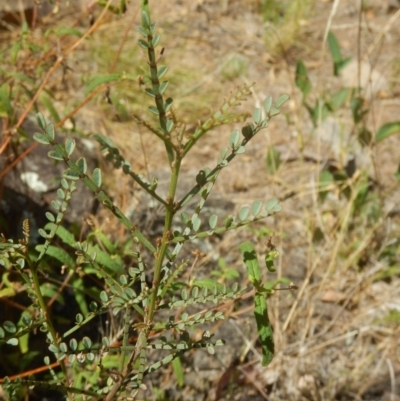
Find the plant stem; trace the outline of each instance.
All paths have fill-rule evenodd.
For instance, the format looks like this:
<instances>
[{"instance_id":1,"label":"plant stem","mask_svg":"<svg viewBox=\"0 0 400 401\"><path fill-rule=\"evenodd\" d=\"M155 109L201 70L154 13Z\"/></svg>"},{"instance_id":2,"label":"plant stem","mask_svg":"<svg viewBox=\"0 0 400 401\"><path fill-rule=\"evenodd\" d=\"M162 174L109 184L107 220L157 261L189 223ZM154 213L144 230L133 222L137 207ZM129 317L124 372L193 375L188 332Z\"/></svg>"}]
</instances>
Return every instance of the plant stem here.
<instances>
[{"instance_id":1,"label":"plant stem","mask_svg":"<svg viewBox=\"0 0 400 401\"><path fill-rule=\"evenodd\" d=\"M158 292L160 281L161 271L164 259L167 252L170 241L172 223L175 212L175 202L174 202L178 180L179 173L182 159L178 156L175 161L169 188L168 201L166 209L166 214L165 218L163 235L160 248L156 254L156 261L153 282L153 290L151 297L147 314L147 324L152 324L154 316Z\"/></svg>"},{"instance_id":2,"label":"plant stem","mask_svg":"<svg viewBox=\"0 0 400 401\"><path fill-rule=\"evenodd\" d=\"M52 341L53 341L55 345L58 345L57 334L53 326L47 306L40 289L40 284L39 279L37 273L37 267L33 265L31 269L31 274L34 287L34 291L36 295L40 308L44 316L47 326L47 328L50 333L52 337ZM67 382L66 384L69 385L67 372L65 364L63 359L59 361L64 377Z\"/></svg>"}]
</instances>

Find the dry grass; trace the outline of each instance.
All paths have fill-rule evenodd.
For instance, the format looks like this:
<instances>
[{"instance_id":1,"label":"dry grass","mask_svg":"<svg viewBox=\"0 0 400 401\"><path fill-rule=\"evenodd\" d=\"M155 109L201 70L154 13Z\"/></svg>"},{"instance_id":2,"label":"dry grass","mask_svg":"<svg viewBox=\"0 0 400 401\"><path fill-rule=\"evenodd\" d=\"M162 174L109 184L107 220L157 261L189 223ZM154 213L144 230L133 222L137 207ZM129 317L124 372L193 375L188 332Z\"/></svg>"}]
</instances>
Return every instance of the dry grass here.
<instances>
[{"instance_id":1,"label":"dry grass","mask_svg":"<svg viewBox=\"0 0 400 401\"><path fill-rule=\"evenodd\" d=\"M239 370L259 397L271 400L350 400L397 399L400 393L397 377L400 371L399 336L399 321L387 319L391 312L399 309L398 274L384 280L382 276L398 258L389 260L382 255L397 239L399 231L397 214L390 218L394 198L399 195L398 186L393 176L400 156L399 138L393 137L373 148L359 149L352 137L346 136L352 127L351 115L343 113L332 116L328 123L314 130L301 103L298 92L293 88L294 58L301 57L309 67L316 97L344 84L332 76L330 58L322 44L329 17L332 31L336 34L346 56L358 57L357 35L359 27L357 4L347 1L334 10L335 3L316 2L313 12L306 22L302 37L286 45L286 59L271 59L263 48L262 23L258 14L247 11L244 3L233 3L226 13L218 15L218 6L204 2L202 7L214 9L213 17L204 28L204 36L193 45L196 49L196 61L207 71L203 83L195 93L201 97L210 81L223 92L229 85L217 79L215 66L240 46L242 56L248 60L248 69L237 81L256 81L253 98L244 107L258 106L264 95L290 92L292 98L288 115L293 124L288 126L282 119L270 127L247 152L245 157L222 177L218 190L239 207L250 199L266 199L273 196L284 198L292 194L283 204L283 212L265 225L273 230L275 243L281 252L278 275L289 277L300 289L295 292L278 292L270 299L271 315L274 327L277 353L273 362L266 370L258 366L259 357L253 331L241 332L246 343L235 355L244 361ZM380 42L368 56L375 71L384 71L395 57L396 32L389 28L386 38L379 35L391 22L383 7L370 8L368 15L363 14L361 24L361 55L380 37ZM349 181L351 192L347 199L337 188L332 188L326 201L322 203L318 198L318 178L321 170L330 160L341 167L350 153L356 156L357 170ZM385 93L374 94L371 99L367 125L372 131L393 118L393 111L399 104L394 76L384 75L392 84L385 88ZM376 205L380 216L372 222L354 212L355 202L365 173L375 180ZM266 147L276 145L281 153L283 162L275 176L268 175L265 166ZM243 232L240 237L232 236L216 250L223 257L237 247L241 237L255 237ZM211 150L220 148L224 141L224 132L208 138L205 153L212 161ZM197 25L204 16L188 5L182 7L188 14L188 19ZM192 26L186 20L165 35L192 31ZM205 160L201 147L188 164L196 171L198 159ZM233 321L242 326L246 310L243 305L243 315L240 310L232 314ZM229 392L225 399L248 399L252 395L239 391L234 398ZM303 135L304 149L301 154L296 138ZM230 43L238 31L243 35L236 45ZM317 228L324 237L317 242L314 236ZM190 52L182 51L182 58L193 57ZM325 133L329 128L335 133L331 137ZM220 45L217 50L214 46L216 39ZM335 132L331 127L335 124L339 127Z\"/></svg>"}]
</instances>

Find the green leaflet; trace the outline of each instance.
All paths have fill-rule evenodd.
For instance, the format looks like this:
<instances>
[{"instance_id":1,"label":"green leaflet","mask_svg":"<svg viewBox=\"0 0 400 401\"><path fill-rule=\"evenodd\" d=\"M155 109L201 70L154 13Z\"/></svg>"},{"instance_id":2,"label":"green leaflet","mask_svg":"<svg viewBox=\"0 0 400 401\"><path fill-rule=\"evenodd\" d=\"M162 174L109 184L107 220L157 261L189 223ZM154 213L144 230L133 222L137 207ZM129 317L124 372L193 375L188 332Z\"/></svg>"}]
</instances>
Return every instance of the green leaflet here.
<instances>
[{"instance_id":1,"label":"green leaflet","mask_svg":"<svg viewBox=\"0 0 400 401\"><path fill-rule=\"evenodd\" d=\"M91 92L99 86L105 83L108 83L120 80L121 78L121 74L117 74L113 73L115 74L111 74L99 76L94 78L88 83L85 93L85 95L89 94Z\"/></svg>"},{"instance_id":2,"label":"green leaflet","mask_svg":"<svg viewBox=\"0 0 400 401\"><path fill-rule=\"evenodd\" d=\"M3 84L0 88L0 117L2 117L11 116L13 112L13 107L12 107L8 84Z\"/></svg>"},{"instance_id":3,"label":"green leaflet","mask_svg":"<svg viewBox=\"0 0 400 401\"><path fill-rule=\"evenodd\" d=\"M123 265L120 255L115 255L113 256L99 248L97 244L94 246L89 246L88 254L91 254L94 250L96 253L96 262L98 263L108 271L108 273L116 273L121 274L125 271L123 269Z\"/></svg>"},{"instance_id":4,"label":"green leaflet","mask_svg":"<svg viewBox=\"0 0 400 401\"><path fill-rule=\"evenodd\" d=\"M375 140L378 142L382 141L388 137L395 134L400 133L400 121L392 121L394 122L387 123L381 126L376 134Z\"/></svg>"},{"instance_id":5,"label":"green leaflet","mask_svg":"<svg viewBox=\"0 0 400 401\"><path fill-rule=\"evenodd\" d=\"M295 83L302 93L304 98L309 94L312 88L312 85L308 75L307 67L305 65L302 60L298 60L297 63L296 70Z\"/></svg>"},{"instance_id":6,"label":"green leaflet","mask_svg":"<svg viewBox=\"0 0 400 401\"><path fill-rule=\"evenodd\" d=\"M334 64L334 75L338 77L341 71L351 60L351 58L343 58L341 52L340 46L338 41L334 34L330 31L328 34L327 41L328 45Z\"/></svg>"},{"instance_id":7,"label":"green leaflet","mask_svg":"<svg viewBox=\"0 0 400 401\"><path fill-rule=\"evenodd\" d=\"M261 343L262 351L262 365L266 366L272 361L274 354L274 344L273 333L271 325L269 320L268 313L267 303L264 294L256 292L254 300L254 313L256 321L259 338Z\"/></svg>"},{"instance_id":8,"label":"green leaflet","mask_svg":"<svg viewBox=\"0 0 400 401\"><path fill-rule=\"evenodd\" d=\"M73 234L65 228L61 226L58 226L56 234L64 243L74 247L76 240ZM45 227L45 229L51 229L55 226L54 223L48 223Z\"/></svg>"},{"instance_id":9,"label":"green leaflet","mask_svg":"<svg viewBox=\"0 0 400 401\"><path fill-rule=\"evenodd\" d=\"M248 277L251 283L259 290L261 283L261 274L257 257L256 253L253 246L250 242L246 242L241 244L239 248L243 256L243 259L247 269Z\"/></svg>"},{"instance_id":10,"label":"green leaflet","mask_svg":"<svg viewBox=\"0 0 400 401\"><path fill-rule=\"evenodd\" d=\"M254 313L256 321L258 333L261 344L263 357L262 360L262 365L266 366L272 361L274 353L274 344L272 328L268 316L267 303L265 298L264 289L261 282L261 274L256 252L255 251L253 246L250 242L242 243L239 248L243 256L243 259L247 269L249 279L256 288L256 292L254 298Z\"/></svg>"},{"instance_id":11,"label":"green leaflet","mask_svg":"<svg viewBox=\"0 0 400 401\"><path fill-rule=\"evenodd\" d=\"M176 357L172 362L172 364L177 383L179 387L183 387L185 382L185 380L184 371L182 366L181 359L178 357Z\"/></svg>"},{"instance_id":12,"label":"green leaflet","mask_svg":"<svg viewBox=\"0 0 400 401\"><path fill-rule=\"evenodd\" d=\"M75 266L75 262L73 258L63 249L55 246L49 245L46 251L47 255L52 257L60 262L64 265L66 265L70 268L72 268ZM40 252L44 249L44 245L39 245L35 248Z\"/></svg>"}]
</instances>

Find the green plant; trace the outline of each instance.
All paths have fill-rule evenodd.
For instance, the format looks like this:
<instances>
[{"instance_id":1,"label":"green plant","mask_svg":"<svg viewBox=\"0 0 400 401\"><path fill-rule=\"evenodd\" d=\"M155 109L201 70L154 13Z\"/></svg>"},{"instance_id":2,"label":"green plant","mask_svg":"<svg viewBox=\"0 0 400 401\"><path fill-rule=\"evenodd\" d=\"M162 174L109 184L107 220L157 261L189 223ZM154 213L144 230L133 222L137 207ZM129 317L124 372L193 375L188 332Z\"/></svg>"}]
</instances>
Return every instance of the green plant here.
<instances>
[{"instance_id":1,"label":"green plant","mask_svg":"<svg viewBox=\"0 0 400 401\"><path fill-rule=\"evenodd\" d=\"M237 89L209 119L199 124L189 136L177 122L172 108L173 100L165 97L168 81L161 81L168 68L161 65L155 51L160 39L151 20L147 2L142 3L141 46L147 54L148 74L144 77L145 91L155 102L148 108L158 121L158 125L144 124L165 146L170 174L168 194L164 199L157 191L157 178L147 181L135 171L114 143L104 135L95 135L108 160L141 187L164 211L163 234L154 242L119 209L102 185L104 172L98 167L89 173L86 158L74 159L75 140L69 136L62 145L56 140L54 126L46 121L42 114L36 114L41 131L33 136L38 143L52 147L47 156L67 166L57 192L58 198L51 203L55 213L47 212L48 225L38 231L45 242L31 250L29 221L25 220L23 228L24 237L17 243L3 237L0 246L0 261L7 279L17 274L19 278L8 280L10 291L22 286L31 301L19 319L3 321L0 328L0 346L20 347L26 363L36 355L28 352L28 340L37 331L42 332L41 347L49 375L42 377L4 377L3 386L10 398L18 398L29 388L52 390L75 399L133 399L140 389L146 389L144 377L172 362L178 381L182 385L183 375L178 358L188 351L203 348L214 354L214 348L223 345L223 340L214 340L206 329L200 339L192 339L192 328L224 319L223 304L243 298L246 289L235 284L230 288L211 279L196 280L189 285L179 279L186 267L185 245L195 240L220 235L271 215L281 210L278 200L272 199L265 203L254 201L251 206L243 206L236 216L226 216L221 224L217 215L212 215L207 223L201 222L202 210L222 169L226 168L235 157L245 152L246 146L280 109L288 97L284 95L275 102L269 96L264 103L264 110L255 109L252 120L240 130L234 130L215 167L201 169L195 178L192 188L180 199L176 193L182 161L210 129L237 120L231 110L250 93L247 85ZM126 231L127 239L123 245L115 243L99 230L93 230L82 242L73 231L63 227L64 217L79 181L88 187L99 202L113 214ZM254 312L261 344L264 366L272 360L274 352L272 329L269 323L266 296L272 293L278 281L265 281L252 243L246 242L239 247L253 288L246 295L254 295ZM118 325L116 341L106 336L89 335L91 324L107 312ZM74 299L79 310L71 320L57 315L52 305L66 302L63 291L68 282L74 293ZM62 285L57 288L57 275L54 268L59 262L67 272ZM266 250L265 265L272 272L276 251L271 248ZM118 74L96 80L91 87L125 78ZM195 201L194 213L183 208L191 201ZM180 213L181 229L172 229ZM224 268L224 276L230 271ZM61 372L54 371L59 365Z\"/></svg>"}]
</instances>

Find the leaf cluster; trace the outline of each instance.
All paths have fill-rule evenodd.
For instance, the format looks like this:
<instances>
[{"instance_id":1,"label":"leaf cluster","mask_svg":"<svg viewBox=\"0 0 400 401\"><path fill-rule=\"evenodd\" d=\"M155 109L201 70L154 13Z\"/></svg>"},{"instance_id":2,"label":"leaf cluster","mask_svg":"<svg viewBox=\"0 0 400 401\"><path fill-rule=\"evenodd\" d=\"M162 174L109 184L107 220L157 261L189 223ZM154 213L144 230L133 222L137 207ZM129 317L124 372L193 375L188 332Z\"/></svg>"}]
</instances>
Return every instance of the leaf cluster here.
<instances>
[{"instance_id":1,"label":"leaf cluster","mask_svg":"<svg viewBox=\"0 0 400 401\"><path fill-rule=\"evenodd\" d=\"M31 300L31 316L23 315L17 324L8 320L0 326L0 343L9 346L21 345L24 337L38 330L44 335L43 359L49 373L44 381L32 376L25 380L21 377L3 378L5 388L11 396L24 386L51 388L70 396L74 394L91 399L133 399L140 389L146 390L145 377L193 349L206 348L212 355L215 347L223 345L223 340L212 341L212 337L204 326L225 318L223 304L240 299L246 289L235 283L231 287L211 280L198 280L191 286L176 285L187 264L184 253L185 245L198 239L219 235L273 215L282 209L275 198L264 203L258 200L240 209L237 216L229 215L221 218L214 213L208 220L208 227L203 228L202 213L221 171L246 151L246 147L280 110L288 97L284 95L274 102L271 97L266 97L263 107L255 110L250 121L240 129L233 130L214 167L201 169L193 180L192 187L180 198L176 192L182 161L210 130L232 121L232 110L249 92L249 86L238 87L207 120L199 123L194 133L188 135L183 127L177 124L172 110L173 98L166 97L168 82L164 79L168 68L161 65L155 49L161 40L151 19L146 1L142 5L139 45L146 51L149 70L144 77L145 92L155 103L148 108L157 121L148 127L155 138L164 144L171 174L168 195L164 197L157 190L157 177L149 182L131 166L124 154L110 139L102 135L95 136L108 160L136 183L163 208L164 223L162 236L154 241L120 209L103 184L104 172L99 167L90 172L85 157L74 158L76 141L68 136L62 144L56 137L54 124L48 123L41 113L36 114L40 131L33 135L38 144L50 147L48 157L64 164L65 168L57 192L57 199L50 202L54 212L46 212L47 224L38 230L44 242L32 250L29 246L30 237L29 222L24 222L24 238L17 244L4 238L0 245L0 263L9 271L18 274ZM82 240L63 225L66 213L78 184L84 185L92 191L94 197L115 216L129 239L124 252L99 232ZM268 319L266 295L272 293L271 282L264 283L252 244L245 243L241 247L249 278L255 289L254 311L263 351L263 364L270 363L273 355L272 329ZM71 281L80 310L69 323L68 328L61 331L53 312L51 300L46 289L48 275L44 270L58 262L67 271L66 279ZM105 312L119 325L116 335L89 336L86 329ZM150 361L149 354L153 350L167 351L167 356L160 356L156 363ZM193 340L191 330L197 326L204 329L200 340ZM266 262L268 270L273 271L274 254L268 252ZM184 208L191 200L195 201L194 213L190 213ZM172 230L173 225L179 218L183 224L182 230ZM53 299L61 299L65 286L60 286ZM96 279L97 285L91 288L83 280ZM83 374L94 370L98 381ZM166 317L166 311L173 309L176 314ZM57 365L61 370L57 374L54 369ZM104 82L97 80L91 86Z\"/></svg>"}]
</instances>

